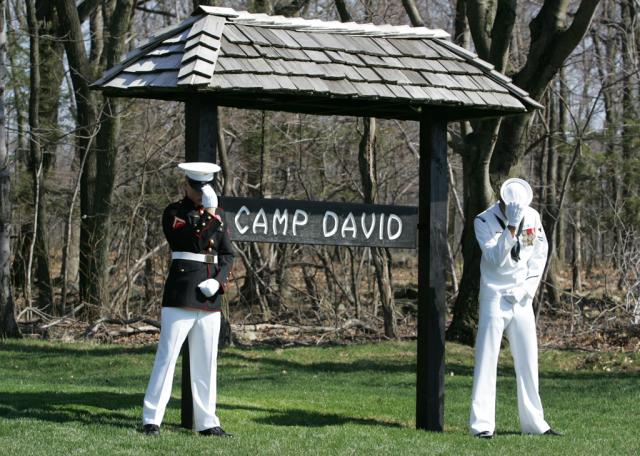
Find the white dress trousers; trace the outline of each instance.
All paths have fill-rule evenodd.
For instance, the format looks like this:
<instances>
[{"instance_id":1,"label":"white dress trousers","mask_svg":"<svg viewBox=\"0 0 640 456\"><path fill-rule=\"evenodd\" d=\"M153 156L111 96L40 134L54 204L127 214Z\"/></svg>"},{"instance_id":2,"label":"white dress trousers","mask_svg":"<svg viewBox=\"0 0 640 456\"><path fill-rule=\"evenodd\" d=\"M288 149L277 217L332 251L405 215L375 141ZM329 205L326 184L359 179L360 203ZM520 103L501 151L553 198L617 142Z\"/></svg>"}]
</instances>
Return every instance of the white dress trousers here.
<instances>
[{"instance_id":1,"label":"white dress trousers","mask_svg":"<svg viewBox=\"0 0 640 456\"><path fill-rule=\"evenodd\" d=\"M475 218L474 224L476 236L482 250L479 307L479 321L475 352L475 363L470 416L470 429L473 434L484 432L495 433L495 415L497 366L502 337L505 331L509 341L515 368L520 426L523 433L542 434L550 428L545 420L538 388L538 353L535 320L532 304L545 265L548 247L539 214L532 208L526 208L522 233L518 236L521 245L519 262L512 259L511 250L518 240L509 231L501 226L496 217L500 218L506 227L504 216L497 203ZM524 298L513 305L502 294L517 287L524 291Z\"/></svg>"},{"instance_id":2,"label":"white dress trousers","mask_svg":"<svg viewBox=\"0 0 640 456\"><path fill-rule=\"evenodd\" d=\"M181 308L163 307L161 311L161 332L153 368L144 399L143 412L143 424L154 424L160 426L170 397L176 362L183 343L188 336L189 343L191 385L193 398L194 430L199 431L218 426L220 422L216 414L216 394L217 356L221 317L220 312L202 311Z\"/></svg>"}]
</instances>

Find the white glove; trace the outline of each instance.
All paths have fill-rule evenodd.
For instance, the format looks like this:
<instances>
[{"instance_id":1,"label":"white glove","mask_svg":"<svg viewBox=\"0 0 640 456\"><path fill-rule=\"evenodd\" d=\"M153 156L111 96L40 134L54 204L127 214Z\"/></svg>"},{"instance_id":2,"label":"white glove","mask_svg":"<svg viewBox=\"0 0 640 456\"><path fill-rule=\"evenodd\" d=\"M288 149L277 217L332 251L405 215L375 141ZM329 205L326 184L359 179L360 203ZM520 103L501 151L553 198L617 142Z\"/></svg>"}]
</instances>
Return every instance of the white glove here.
<instances>
[{"instance_id":1,"label":"white glove","mask_svg":"<svg viewBox=\"0 0 640 456\"><path fill-rule=\"evenodd\" d=\"M214 279L207 279L199 284L198 286L201 291L205 296L209 298L215 295L219 289L220 286L218 281Z\"/></svg>"},{"instance_id":2,"label":"white glove","mask_svg":"<svg viewBox=\"0 0 640 456\"><path fill-rule=\"evenodd\" d=\"M218 198L215 192L211 186L207 184L202 187L202 204L204 208L218 208Z\"/></svg>"},{"instance_id":3,"label":"white glove","mask_svg":"<svg viewBox=\"0 0 640 456\"><path fill-rule=\"evenodd\" d=\"M507 290L501 295L511 304L516 304L520 302L525 297L526 293L525 288L517 287Z\"/></svg>"},{"instance_id":4,"label":"white glove","mask_svg":"<svg viewBox=\"0 0 640 456\"><path fill-rule=\"evenodd\" d=\"M524 215L524 206L521 205L515 202L511 202L506 204L505 213L509 226L518 227Z\"/></svg>"}]
</instances>

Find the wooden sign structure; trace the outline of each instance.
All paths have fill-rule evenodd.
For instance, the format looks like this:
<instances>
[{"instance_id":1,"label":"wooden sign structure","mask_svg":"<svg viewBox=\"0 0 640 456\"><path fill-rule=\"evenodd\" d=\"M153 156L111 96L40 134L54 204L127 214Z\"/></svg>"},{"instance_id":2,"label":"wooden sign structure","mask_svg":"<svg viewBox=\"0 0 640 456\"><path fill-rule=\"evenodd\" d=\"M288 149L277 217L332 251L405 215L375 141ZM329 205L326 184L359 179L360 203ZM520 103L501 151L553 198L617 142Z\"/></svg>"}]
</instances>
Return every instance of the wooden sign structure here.
<instances>
[{"instance_id":1,"label":"wooden sign structure","mask_svg":"<svg viewBox=\"0 0 640 456\"><path fill-rule=\"evenodd\" d=\"M300 244L322 240L324 233L338 230L345 245L366 245L366 235L371 229L371 214L377 215L378 238L382 226L382 245L391 246L397 233L396 219L388 215L396 215L401 222L405 235L414 239L414 244L404 243L406 249L415 246L415 233L417 232L418 254L418 329L416 408L416 426L420 429L442 432L444 424L444 362L446 305L444 268L441 261L447 253L447 217L448 179L446 130L447 124L445 120L424 116L420 121L419 201L417 223L415 224L415 208L404 206L360 205L279 200L263 200L221 197L220 202L226 213L227 224L233 223L231 239L238 240L275 242L268 232L278 230L275 239L281 234L284 227L284 210L287 209L287 227L292 233L295 225ZM185 104L185 125L186 161L200 161L217 162L217 104L203 96L188 100ZM182 379L181 426L190 429L193 425L193 410L188 347L185 341L182 353ZM367 230L358 237L357 230L358 218ZM346 243L352 230L356 231L356 244ZM315 227L303 236L303 227ZM308 211L306 215L296 214L296 210ZM385 213L386 222L379 223ZM332 211L336 216L325 214ZM259 215L262 208L265 216Z\"/></svg>"},{"instance_id":2,"label":"wooden sign structure","mask_svg":"<svg viewBox=\"0 0 640 456\"><path fill-rule=\"evenodd\" d=\"M298 200L264 199L229 197L219 197L219 206L224 209L225 219L230 232L231 240L243 242L291 243L321 245L367 246L414 249L416 242L418 219L418 208L411 206L370 205L339 202L323 202Z\"/></svg>"},{"instance_id":3,"label":"wooden sign structure","mask_svg":"<svg viewBox=\"0 0 640 456\"><path fill-rule=\"evenodd\" d=\"M160 31L146 43L131 51L121 63L109 69L91 86L110 96L151 98L184 101L186 121L186 161L216 161L217 106L326 115L369 117L418 121L420 125L419 202L417 230L418 250L418 327L417 350L416 428L442 432L444 423L444 394L445 272L447 211L448 180L446 135L447 122L527 113L543 107L477 55L452 43L445 31L418 27L329 22L242 12L227 8L199 6L190 17L176 25ZM368 242L387 235L387 247L397 245L395 218L376 219L377 227L369 234L372 218L358 219L358 208L352 215L310 214L306 226L302 213L287 213L288 229L304 230L306 234L292 236L313 241ZM285 220L281 212L264 213L265 221L247 205L247 211L237 210L239 229L266 242L275 217L278 229ZM183 425L191 428L190 387L183 362ZM406 221L402 229L415 229L415 223Z\"/></svg>"}]
</instances>

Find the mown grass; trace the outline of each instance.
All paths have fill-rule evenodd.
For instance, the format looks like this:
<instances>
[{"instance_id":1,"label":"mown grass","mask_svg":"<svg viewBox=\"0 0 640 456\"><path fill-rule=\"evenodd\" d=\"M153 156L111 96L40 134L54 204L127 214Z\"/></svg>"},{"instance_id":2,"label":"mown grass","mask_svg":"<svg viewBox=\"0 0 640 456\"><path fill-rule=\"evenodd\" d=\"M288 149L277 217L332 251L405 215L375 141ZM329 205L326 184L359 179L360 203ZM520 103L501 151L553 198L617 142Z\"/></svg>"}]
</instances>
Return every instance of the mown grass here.
<instances>
[{"instance_id":1,"label":"mown grass","mask_svg":"<svg viewBox=\"0 0 640 456\"><path fill-rule=\"evenodd\" d=\"M482 442L467 435L467 424L473 365L471 348L450 344L447 349L445 433L415 431L415 342L400 342L319 348L258 349L227 349L221 354L219 365L219 413L225 429L235 434L233 439L203 438L179 427L179 381L175 381L174 392L159 439L146 437L139 433L141 404L154 356L155 346L125 346L29 341L0 341L0 455L170 454L297 455L411 455L454 454L639 455L640 354L545 351L541 353L541 392L548 422L567 435L559 438L520 435L517 418L515 384L509 353L503 353L498 379L497 439Z\"/></svg>"}]
</instances>

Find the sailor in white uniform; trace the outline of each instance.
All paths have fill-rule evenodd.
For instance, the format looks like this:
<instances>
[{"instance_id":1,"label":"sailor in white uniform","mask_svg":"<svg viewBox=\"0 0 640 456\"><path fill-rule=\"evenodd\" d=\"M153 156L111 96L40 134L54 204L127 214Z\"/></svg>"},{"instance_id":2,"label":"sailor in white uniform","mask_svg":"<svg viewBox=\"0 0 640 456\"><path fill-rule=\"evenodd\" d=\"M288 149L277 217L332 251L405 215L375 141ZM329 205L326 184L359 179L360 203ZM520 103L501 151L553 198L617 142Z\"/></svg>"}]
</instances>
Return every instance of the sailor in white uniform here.
<instances>
[{"instance_id":1,"label":"sailor in white uniform","mask_svg":"<svg viewBox=\"0 0 640 456\"><path fill-rule=\"evenodd\" d=\"M470 419L470 428L473 435L482 438L492 438L495 430L496 379L498 358L503 332L506 331L514 361L517 384L518 409L522 433L533 434L560 435L545 421L538 389L538 368L536 328L532 302L541 279L547 258L548 245L539 213L529 206L533 198L532 189L526 181L514 178L506 181L501 188L501 199L475 218L474 225L476 237L482 251L479 302L479 322L476 342L475 363Z\"/></svg>"}]
</instances>

